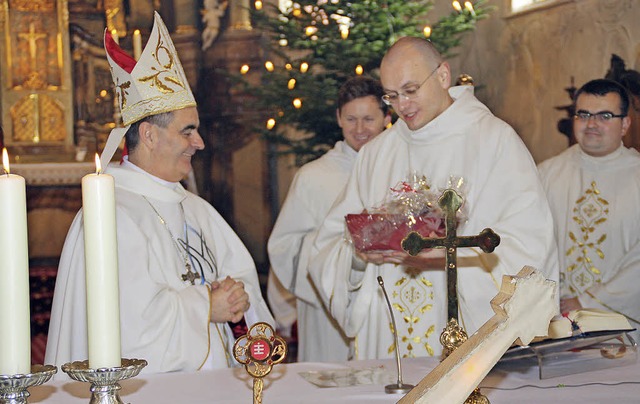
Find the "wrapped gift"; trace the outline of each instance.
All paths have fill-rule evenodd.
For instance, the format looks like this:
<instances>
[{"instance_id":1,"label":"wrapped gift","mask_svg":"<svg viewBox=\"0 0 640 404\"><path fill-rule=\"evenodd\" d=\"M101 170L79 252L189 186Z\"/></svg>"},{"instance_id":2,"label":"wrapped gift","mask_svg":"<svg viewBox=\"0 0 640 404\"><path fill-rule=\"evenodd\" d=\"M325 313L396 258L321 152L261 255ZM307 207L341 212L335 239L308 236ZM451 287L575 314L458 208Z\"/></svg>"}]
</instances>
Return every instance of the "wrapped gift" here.
<instances>
[{"instance_id":1,"label":"wrapped gift","mask_svg":"<svg viewBox=\"0 0 640 404\"><path fill-rule=\"evenodd\" d=\"M376 207L369 208L358 214L350 214L345 217L347 227L354 247L359 251L372 251L391 250L402 251L401 242L408 234L414 231L425 237L443 237L445 233L445 222L444 215L438 204L438 200L441 195L441 190L433 188L428 182L426 177L413 174L411 179L400 182L394 187L390 188L384 200ZM451 188L460 193L463 182L462 178L451 177L446 188ZM458 221L463 220L464 216L463 212L458 212Z\"/></svg>"},{"instance_id":2,"label":"wrapped gift","mask_svg":"<svg viewBox=\"0 0 640 404\"><path fill-rule=\"evenodd\" d=\"M442 237L445 233L445 223L441 213L427 212L416 216L407 217L402 214L372 214L368 213L356 214L350 214L346 216L346 222L354 247L359 251L393 250L402 251L401 242L411 232L415 231L425 237Z\"/></svg>"}]
</instances>

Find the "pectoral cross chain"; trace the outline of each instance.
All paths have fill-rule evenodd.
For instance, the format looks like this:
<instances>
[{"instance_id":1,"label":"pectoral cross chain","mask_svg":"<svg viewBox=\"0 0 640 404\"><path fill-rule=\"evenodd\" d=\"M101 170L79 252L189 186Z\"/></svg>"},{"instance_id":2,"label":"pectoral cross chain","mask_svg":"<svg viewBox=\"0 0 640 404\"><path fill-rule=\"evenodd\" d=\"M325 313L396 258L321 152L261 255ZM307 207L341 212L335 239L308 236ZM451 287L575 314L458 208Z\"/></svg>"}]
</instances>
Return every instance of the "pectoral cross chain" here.
<instances>
[{"instance_id":1,"label":"pectoral cross chain","mask_svg":"<svg viewBox=\"0 0 640 404\"><path fill-rule=\"evenodd\" d=\"M191 265L187 263L185 263L185 266L187 271L186 273L181 275L182 280L184 281L188 281L193 285L195 285L195 281L196 279L200 279L200 274L191 270Z\"/></svg>"}]
</instances>

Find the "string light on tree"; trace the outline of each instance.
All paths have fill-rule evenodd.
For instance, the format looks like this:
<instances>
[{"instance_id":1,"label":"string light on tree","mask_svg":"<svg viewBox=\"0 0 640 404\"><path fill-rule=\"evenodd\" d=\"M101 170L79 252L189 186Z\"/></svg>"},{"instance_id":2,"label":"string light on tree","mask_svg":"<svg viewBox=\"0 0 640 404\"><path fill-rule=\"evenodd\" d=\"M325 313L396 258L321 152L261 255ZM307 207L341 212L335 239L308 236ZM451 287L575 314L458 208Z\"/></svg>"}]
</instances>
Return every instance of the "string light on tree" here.
<instances>
[{"instance_id":1,"label":"string light on tree","mask_svg":"<svg viewBox=\"0 0 640 404\"><path fill-rule=\"evenodd\" d=\"M254 5L256 10L261 10L263 5L262 1L258 1L260 0L256 1L255 0Z\"/></svg>"},{"instance_id":2,"label":"string light on tree","mask_svg":"<svg viewBox=\"0 0 640 404\"><path fill-rule=\"evenodd\" d=\"M464 33L474 29L477 21L486 17L492 7L484 5L490 0L448 1L452 6L448 14L430 22L427 15L435 2L429 0L410 2L405 0L363 1L315 0L279 0L271 13L267 13L264 0L262 10L257 5L257 0L252 0L252 21L255 27L268 34L269 41L264 42L264 54L285 54L283 62L271 71L265 66L264 74L269 74L269 80L262 80L257 84L241 78L255 97L255 110L264 111L263 117L253 123L256 130L269 136L269 139L282 144L285 152L290 151L296 153L296 163L303 163L320 155L342 137L334 116L338 88L343 80L356 74L370 73L379 66L385 51L398 37L409 36L428 38L446 58L451 55L449 50L459 46ZM310 102L302 107L300 102L306 98L327 100L324 102ZM277 119L277 125L268 130L265 125L269 118ZM298 130L312 135L300 139L291 135ZM300 107L292 108L293 97L298 99ZM283 96L283 91L291 91L292 97Z\"/></svg>"},{"instance_id":3,"label":"string light on tree","mask_svg":"<svg viewBox=\"0 0 640 404\"><path fill-rule=\"evenodd\" d=\"M274 64L270 61L266 61L265 64L265 69L270 72L272 72L274 69Z\"/></svg>"},{"instance_id":4,"label":"string light on tree","mask_svg":"<svg viewBox=\"0 0 640 404\"><path fill-rule=\"evenodd\" d=\"M250 70L250 69L249 65L245 64L243 65L242 65L240 69L240 73L244 75L245 74Z\"/></svg>"},{"instance_id":5,"label":"string light on tree","mask_svg":"<svg viewBox=\"0 0 640 404\"><path fill-rule=\"evenodd\" d=\"M267 120L266 126L267 130L270 130L274 128L276 123L276 120L273 118L271 118Z\"/></svg>"},{"instance_id":6,"label":"string light on tree","mask_svg":"<svg viewBox=\"0 0 640 404\"><path fill-rule=\"evenodd\" d=\"M295 98L292 102L293 105L296 109L300 109L302 106L302 100L299 98Z\"/></svg>"},{"instance_id":7,"label":"string light on tree","mask_svg":"<svg viewBox=\"0 0 640 404\"><path fill-rule=\"evenodd\" d=\"M465 1L464 5L467 10L473 15L475 15L475 11L471 2L472 1Z\"/></svg>"}]
</instances>

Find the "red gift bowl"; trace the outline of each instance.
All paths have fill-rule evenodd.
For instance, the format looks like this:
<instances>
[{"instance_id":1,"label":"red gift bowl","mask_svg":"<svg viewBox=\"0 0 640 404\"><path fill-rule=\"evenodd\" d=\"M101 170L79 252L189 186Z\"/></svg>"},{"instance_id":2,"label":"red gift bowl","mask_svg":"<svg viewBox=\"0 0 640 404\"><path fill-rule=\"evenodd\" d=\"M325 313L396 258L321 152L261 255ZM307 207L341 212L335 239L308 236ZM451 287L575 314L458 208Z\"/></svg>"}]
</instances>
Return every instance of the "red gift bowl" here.
<instances>
[{"instance_id":1,"label":"red gift bowl","mask_svg":"<svg viewBox=\"0 0 640 404\"><path fill-rule=\"evenodd\" d=\"M355 248L359 251L391 250L402 251L401 242L410 232L415 231L425 237L442 237L445 233L445 225L444 218L437 214L429 213L417 216L407 216L400 214L364 214L350 214L345 216L347 227L352 239Z\"/></svg>"}]
</instances>

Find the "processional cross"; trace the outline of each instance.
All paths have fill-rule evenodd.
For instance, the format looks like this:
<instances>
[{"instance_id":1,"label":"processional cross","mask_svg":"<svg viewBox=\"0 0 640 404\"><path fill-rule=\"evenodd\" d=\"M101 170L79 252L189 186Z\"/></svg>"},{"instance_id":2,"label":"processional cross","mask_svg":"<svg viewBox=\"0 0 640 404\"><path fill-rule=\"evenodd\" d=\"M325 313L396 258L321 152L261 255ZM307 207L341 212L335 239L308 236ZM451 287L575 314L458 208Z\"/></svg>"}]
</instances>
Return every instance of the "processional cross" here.
<instances>
[{"instance_id":1,"label":"processional cross","mask_svg":"<svg viewBox=\"0 0 640 404\"><path fill-rule=\"evenodd\" d=\"M446 248L446 261L445 268L447 273L448 319L458 320L457 273L457 248L464 247L480 247L484 252L491 253L500 242L500 237L492 230L487 228L475 236L467 236L457 237L457 224L456 213L462 204L462 197L452 189L447 189L442 194L438 202L445 214L446 233L444 238L425 238L416 232L411 232L402 242L402 248L411 255L415 256L421 251L428 248Z\"/></svg>"},{"instance_id":2,"label":"processional cross","mask_svg":"<svg viewBox=\"0 0 640 404\"><path fill-rule=\"evenodd\" d=\"M444 348L444 356L448 357L457 347L467 340L467 335L463 328L458 324L457 266L457 248L464 247L480 247L485 253L491 253L500 242L500 236L488 227L475 236L465 236L457 237L457 222L456 213L462 204L462 197L452 189L446 189L437 202L445 214L445 236L441 238L425 238L416 232L412 232L402 240L402 248L411 255L415 256L421 251L428 248L445 248L446 253L445 268L447 275L447 312L448 322L440 337L440 341ZM481 403L489 401L476 389L466 402Z\"/></svg>"}]
</instances>

